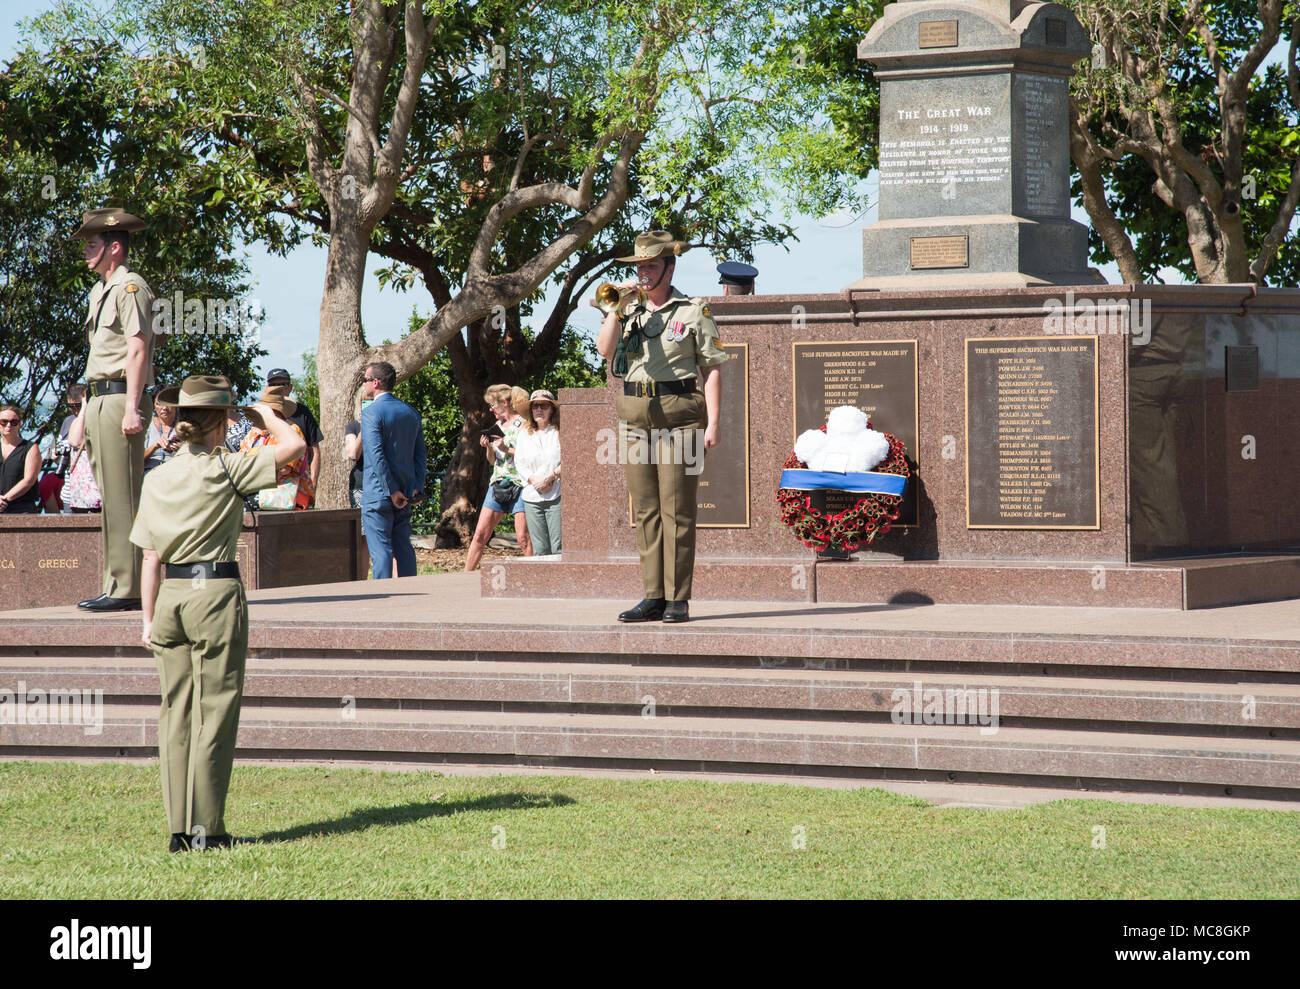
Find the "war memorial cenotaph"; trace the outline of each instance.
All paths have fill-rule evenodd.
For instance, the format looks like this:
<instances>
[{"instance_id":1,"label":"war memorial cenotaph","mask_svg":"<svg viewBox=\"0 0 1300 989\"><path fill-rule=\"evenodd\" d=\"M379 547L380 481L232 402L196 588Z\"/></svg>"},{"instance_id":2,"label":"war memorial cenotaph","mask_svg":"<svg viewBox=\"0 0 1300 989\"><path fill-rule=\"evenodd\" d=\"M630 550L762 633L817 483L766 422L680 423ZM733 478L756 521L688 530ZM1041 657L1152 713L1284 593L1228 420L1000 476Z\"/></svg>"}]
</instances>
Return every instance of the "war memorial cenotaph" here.
<instances>
[{"instance_id":1,"label":"war memorial cenotaph","mask_svg":"<svg viewBox=\"0 0 1300 989\"><path fill-rule=\"evenodd\" d=\"M1300 414L1300 290L1236 285L1107 285L1087 263L1087 229L1069 216L1068 85L1074 64L1090 50L1078 21L1061 5L1009 0L896 0L858 47L881 84L879 220L863 231L863 278L835 292L790 296L756 295L709 300L731 358L723 369L723 445L710 453L701 478L695 597L704 599L1019 604L1186 608L1300 596L1300 504L1288 490L1296 472L1279 439ZM800 431L821 426L830 407L856 404L904 442L914 472L898 524L844 562L821 561L782 525L774 496L782 465ZM636 597L640 583L622 468L597 454L615 424L613 387L562 392L566 485L563 559L509 561L482 573L485 597Z\"/></svg>"}]
</instances>

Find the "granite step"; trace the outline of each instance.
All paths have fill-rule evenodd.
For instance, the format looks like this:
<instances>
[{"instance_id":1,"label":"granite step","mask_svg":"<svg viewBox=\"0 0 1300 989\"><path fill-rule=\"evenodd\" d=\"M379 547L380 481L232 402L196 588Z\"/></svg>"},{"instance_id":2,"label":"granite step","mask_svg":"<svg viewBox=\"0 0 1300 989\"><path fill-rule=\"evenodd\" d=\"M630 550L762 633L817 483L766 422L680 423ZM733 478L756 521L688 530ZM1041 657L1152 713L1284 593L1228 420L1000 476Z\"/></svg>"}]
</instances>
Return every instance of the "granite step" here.
<instances>
[{"instance_id":1,"label":"granite step","mask_svg":"<svg viewBox=\"0 0 1300 989\"><path fill-rule=\"evenodd\" d=\"M695 600L799 601L824 603L1064 606L1068 607L1187 610L1300 597L1300 555L1283 553L1182 558L1129 564L1030 560L903 560L874 557L831 562L796 558L696 558L693 584ZM480 590L483 598L606 597L617 594L634 600L642 586L636 557L583 560L542 557L502 559L483 569Z\"/></svg>"},{"instance_id":2,"label":"granite step","mask_svg":"<svg viewBox=\"0 0 1300 989\"><path fill-rule=\"evenodd\" d=\"M645 769L694 766L700 771L785 766L795 771L836 775L854 771L935 774L952 781L1086 782L1112 788L1163 788L1178 793L1201 787L1300 799L1300 744L1262 739L1222 739L1005 727L828 723L774 720L397 709L356 710L351 718L304 708L268 706L246 710L241 720L238 755L244 758L381 758L391 762L485 761L498 764L615 765ZM106 709L101 733L92 735L75 725L0 726L0 758L16 758L47 751L72 756L150 758L157 745L155 705L125 704Z\"/></svg>"},{"instance_id":3,"label":"granite step","mask_svg":"<svg viewBox=\"0 0 1300 989\"><path fill-rule=\"evenodd\" d=\"M437 660L254 658L249 664L245 692L245 709L265 703L322 708L348 703L370 707L399 705L470 709L564 709L594 713L625 713L651 706L665 714L868 720L885 720L901 705L924 712L927 690L940 690L948 707L978 702L981 691L987 713L995 691L998 717L1004 722L1114 730L1214 733L1300 738L1300 685L1256 682L1140 681L1072 676L1049 677L1021 674L899 673L849 670L680 668L667 671L622 664L575 663L543 667L531 662ZM0 659L0 689L103 690L106 704L158 698L158 677L151 661L68 658L28 662Z\"/></svg>"},{"instance_id":4,"label":"granite step","mask_svg":"<svg viewBox=\"0 0 1300 989\"><path fill-rule=\"evenodd\" d=\"M527 635L502 622L470 621L462 611L455 620L389 621L379 624L315 616L309 621L252 620L250 627L250 655L266 658L454 658L548 663L615 662L646 666L812 667L910 670L949 665L1011 669L1123 671L1145 677L1199 675L1208 671L1300 683L1300 636L1253 638L1247 629L1225 627L1222 635L1136 634L1111 611L1084 612L1099 617L1084 624L1051 623L1058 631L1046 630L1035 609L1012 609L1011 619L1034 630L988 630L977 614L915 609L916 622L933 621L927 628L896 628L912 609L879 612L858 606L831 605L785 610L779 605L723 612L682 626L595 624L572 612L589 601L508 602L531 611ZM0 659L98 658L151 661L139 642L139 616L126 619L0 619ZM479 602L482 608L507 602ZM996 614L1005 622L1008 608Z\"/></svg>"}]
</instances>

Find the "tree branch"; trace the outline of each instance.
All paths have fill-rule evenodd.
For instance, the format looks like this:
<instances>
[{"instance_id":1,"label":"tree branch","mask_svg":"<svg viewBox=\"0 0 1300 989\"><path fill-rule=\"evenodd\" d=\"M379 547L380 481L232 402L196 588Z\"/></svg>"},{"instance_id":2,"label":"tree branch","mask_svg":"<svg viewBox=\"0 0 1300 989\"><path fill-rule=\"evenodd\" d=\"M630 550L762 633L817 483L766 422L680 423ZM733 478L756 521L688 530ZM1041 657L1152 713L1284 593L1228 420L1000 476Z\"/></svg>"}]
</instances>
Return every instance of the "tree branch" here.
<instances>
[{"instance_id":1,"label":"tree branch","mask_svg":"<svg viewBox=\"0 0 1300 989\"><path fill-rule=\"evenodd\" d=\"M1077 100L1071 97L1072 126L1070 130L1071 155L1081 174L1084 207L1111 255L1116 259L1122 277L1127 284L1141 284L1143 280L1140 266L1131 239L1106 200L1102 164L1107 156L1088 130L1086 116Z\"/></svg>"},{"instance_id":2,"label":"tree branch","mask_svg":"<svg viewBox=\"0 0 1300 989\"><path fill-rule=\"evenodd\" d=\"M417 102L432 34L440 23L440 15L431 16L428 22L423 21L421 0L407 0L405 11L405 33L406 63L401 84L391 117L387 139L381 151L376 143L377 166L375 172L376 181L372 185L363 204L363 216L380 215L391 202L396 189L401 164L406 152L406 145Z\"/></svg>"}]
</instances>

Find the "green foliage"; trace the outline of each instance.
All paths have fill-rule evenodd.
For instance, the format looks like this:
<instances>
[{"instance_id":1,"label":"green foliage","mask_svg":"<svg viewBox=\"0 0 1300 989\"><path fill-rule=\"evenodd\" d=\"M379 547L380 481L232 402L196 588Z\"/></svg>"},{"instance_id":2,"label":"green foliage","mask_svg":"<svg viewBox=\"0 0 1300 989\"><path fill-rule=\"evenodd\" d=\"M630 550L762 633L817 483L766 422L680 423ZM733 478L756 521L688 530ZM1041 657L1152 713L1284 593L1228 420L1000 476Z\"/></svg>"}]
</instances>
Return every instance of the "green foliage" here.
<instances>
[{"instance_id":1,"label":"green foliage","mask_svg":"<svg viewBox=\"0 0 1300 989\"><path fill-rule=\"evenodd\" d=\"M858 33L878 14L879 0L851 8L789 0L629 0L592 4L579 0L481 0L471 3L424 3L424 14L440 13L408 146L408 164L392 210L382 218L369 247L390 260L381 278L411 287L420 276L411 264L412 249L425 254L442 285L463 285L471 250L490 208L507 189L554 181L576 186L584 169L593 165L598 193L611 179L612 157L596 141L601 133L644 130L647 141L631 169L628 206L584 251L592 255L629 243L638 229L661 224L730 256L749 256L755 244L786 241L793 233L781 213L820 213L861 203L853 181L867 172L874 156L875 87L854 51ZM169 133L183 134L192 154L182 181L206 208L220 209L245 237L282 252L305 236L322 239L330 227L329 209L303 159L305 108L295 87L295 73L313 86L324 132L341 140L363 18L325 0L252 5L232 0L121 0L103 16L82 0L67 0L39 23L52 44L92 24L143 51L148 66L137 73L152 114ZM528 209L504 227L492 258L495 271L509 270L554 240L575 215L568 206L548 202ZM399 79L394 77L379 117L388 120Z\"/></svg>"},{"instance_id":2,"label":"green foliage","mask_svg":"<svg viewBox=\"0 0 1300 989\"><path fill-rule=\"evenodd\" d=\"M189 299L242 299L246 270L222 216L197 207L177 178L193 162L183 138L160 126L138 101L133 84L142 68L114 43L89 38L43 49L25 47L0 72L0 144L6 162L0 180L0 392L33 414L33 427L39 429L46 417L40 403L49 403L85 374L86 342L82 332L87 295L96 278L85 269L79 242L68 241L86 210L112 202L146 219L150 229L133 236L128 266L144 275L158 297L169 299L179 290ZM264 354L253 333L169 335L155 350L157 380L171 384L193 373L224 373L242 386L252 381L254 362Z\"/></svg>"},{"instance_id":3,"label":"green foliage","mask_svg":"<svg viewBox=\"0 0 1300 989\"><path fill-rule=\"evenodd\" d=\"M319 381L314 350L308 350L301 355L303 370L299 376L293 379L293 394L296 400L306 405L315 414L319 415L321 407L320 402Z\"/></svg>"},{"instance_id":4,"label":"green foliage","mask_svg":"<svg viewBox=\"0 0 1300 989\"><path fill-rule=\"evenodd\" d=\"M464 420L448 352L445 348L437 353L432 360L413 375L398 384L393 395L414 408L421 415L427 452L427 489L425 502L412 510L412 530L423 533L431 531L441 512L440 479L450 463L460 437ZM415 328L423 323L423 318L412 311L410 327Z\"/></svg>"},{"instance_id":5,"label":"green foliage","mask_svg":"<svg viewBox=\"0 0 1300 989\"><path fill-rule=\"evenodd\" d=\"M1182 29L1193 4L1183 0L1063 0L1087 26L1122 29L1126 51L1166 73L1161 95L1169 98L1182 145L1211 172L1218 185L1225 186L1224 109L1221 103L1215 58L1221 61L1224 72L1233 73L1262 31L1257 5L1236 0L1210 0L1199 4L1216 44L1213 54L1199 31ZM1285 63L1262 65L1251 81L1244 110L1247 123L1239 160L1243 181L1239 197L1226 189L1240 211L1248 257L1254 258L1279 213L1300 154L1300 109L1288 95ZM1156 194L1157 175L1148 159L1128 148L1106 175L1107 201L1130 236L1144 278L1153 282L1161 268L1175 267L1185 280L1196 282L1198 276L1189 244L1186 218ZM1082 63L1072 83L1072 94L1088 111L1089 132L1102 144L1114 147L1127 132L1123 111L1134 106L1145 112L1152 102L1145 87L1152 79L1133 80L1116 64ZM1300 285L1300 237L1287 236L1266 275L1267 284ZM1094 228L1089 245L1094 263L1103 264L1115 260ZM1300 8L1293 7L1282 23L1283 46L1300 24ZM1163 135L1169 125L1156 113L1151 114L1155 135ZM1081 195L1081 184L1076 176L1072 194Z\"/></svg>"}]
</instances>

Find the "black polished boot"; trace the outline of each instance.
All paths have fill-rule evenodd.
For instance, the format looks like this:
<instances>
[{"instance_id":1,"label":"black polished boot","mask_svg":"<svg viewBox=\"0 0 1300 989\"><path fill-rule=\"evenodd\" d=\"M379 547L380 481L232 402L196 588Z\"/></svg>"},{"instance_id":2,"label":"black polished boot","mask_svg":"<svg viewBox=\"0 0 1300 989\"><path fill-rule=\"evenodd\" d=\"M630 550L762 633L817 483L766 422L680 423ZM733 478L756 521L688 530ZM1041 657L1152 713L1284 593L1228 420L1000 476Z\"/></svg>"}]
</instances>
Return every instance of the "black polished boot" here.
<instances>
[{"instance_id":1,"label":"black polished boot","mask_svg":"<svg viewBox=\"0 0 1300 989\"><path fill-rule=\"evenodd\" d=\"M663 623L682 623L689 621L689 610L687 601L672 601L666 603L662 619Z\"/></svg>"},{"instance_id":2,"label":"black polished boot","mask_svg":"<svg viewBox=\"0 0 1300 989\"><path fill-rule=\"evenodd\" d=\"M664 616L665 598L648 598L643 600L634 607L619 614L617 619L621 622L642 622L659 620Z\"/></svg>"}]
</instances>

